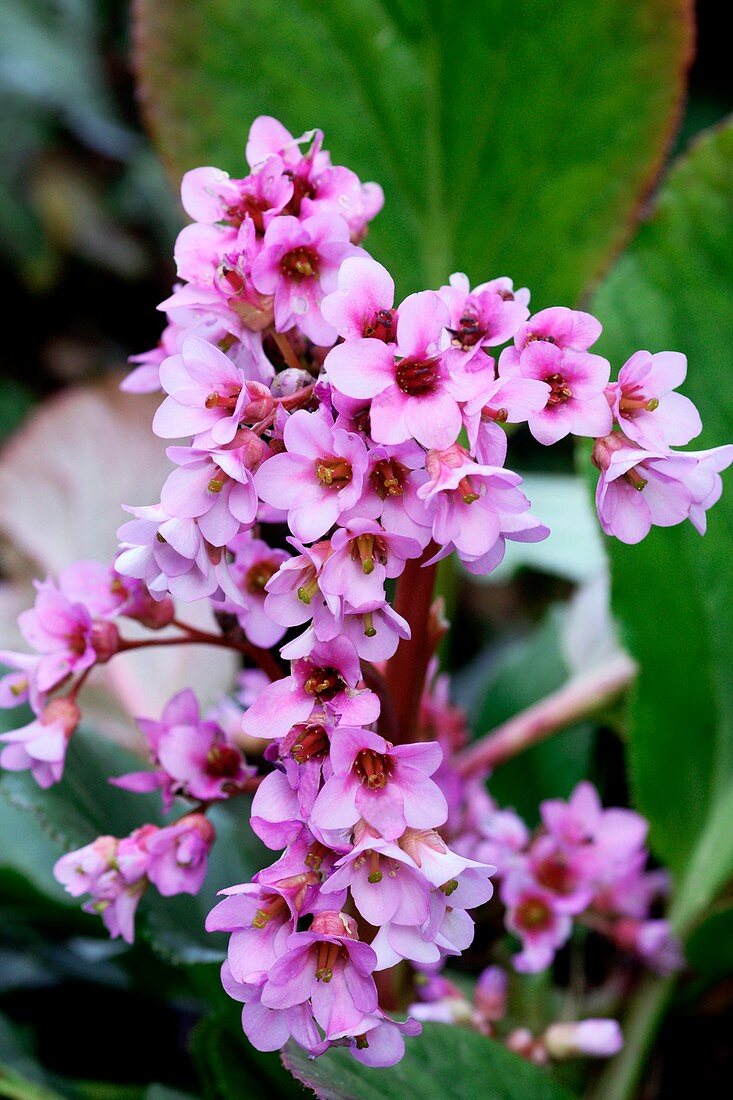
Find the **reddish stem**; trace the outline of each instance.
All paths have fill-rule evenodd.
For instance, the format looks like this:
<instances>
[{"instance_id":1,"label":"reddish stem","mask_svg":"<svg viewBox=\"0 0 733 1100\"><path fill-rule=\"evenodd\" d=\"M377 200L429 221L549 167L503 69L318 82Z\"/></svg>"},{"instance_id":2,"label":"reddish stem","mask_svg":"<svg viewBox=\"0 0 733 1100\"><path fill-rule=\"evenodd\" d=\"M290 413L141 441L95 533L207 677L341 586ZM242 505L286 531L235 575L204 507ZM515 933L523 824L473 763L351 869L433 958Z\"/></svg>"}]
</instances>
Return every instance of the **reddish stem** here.
<instances>
[{"instance_id":1,"label":"reddish stem","mask_svg":"<svg viewBox=\"0 0 733 1100\"><path fill-rule=\"evenodd\" d=\"M561 688L536 704L519 713L460 752L453 758L453 765L463 777L488 771L556 732L591 714L614 699L632 683L637 673L637 665L627 654L621 653L600 667L575 677Z\"/></svg>"},{"instance_id":2,"label":"reddish stem","mask_svg":"<svg viewBox=\"0 0 733 1100\"><path fill-rule=\"evenodd\" d=\"M118 652L125 652L137 649L154 647L189 644L202 644L218 646L234 650L246 656L273 680L282 678L283 672L275 657L266 650L257 647L246 641L241 641L199 630L174 619L173 624L186 632L185 636L136 640L120 639Z\"/></svg>"},{"instance_id":3,"label":"reddish stem","mask_svg":"<svg viewBox=\"0 0 733 1100\"><path fill-rule=\"evenodd\" d=\"M409 561L397 584L395 610L411 624L411 639L401 641L396 652L387 665L385 683L393 702L394 716L394 736L390 738L396 743L414 742L419 738L418 724L420 701L424 686L427 668L435 646L434 634L431 628L430 617L437 565L423 567L422 563L433 555L435 548L432 542L419 559Z\"/></svg>"}]
</instances>

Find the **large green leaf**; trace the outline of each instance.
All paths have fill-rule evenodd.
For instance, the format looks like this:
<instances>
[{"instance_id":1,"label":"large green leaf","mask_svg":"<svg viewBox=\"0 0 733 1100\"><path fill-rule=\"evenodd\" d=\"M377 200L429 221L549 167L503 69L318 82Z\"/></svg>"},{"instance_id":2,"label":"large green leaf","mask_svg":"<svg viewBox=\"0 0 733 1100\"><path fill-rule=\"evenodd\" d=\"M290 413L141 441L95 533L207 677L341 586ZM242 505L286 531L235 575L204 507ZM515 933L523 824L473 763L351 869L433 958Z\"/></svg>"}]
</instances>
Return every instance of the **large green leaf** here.
<instances>
[{"instance_id":1,"label":"large green leaf","mask_svg":"<svg viewBox=\"0 0 733 1100\"><path fill-rule=\"evenodd\" d=\"M297 1078L312 1089L321 1100L404 1100L409 1097L427 1100L570 1100L572 1096L546 1073L509 1051L500 1044L467 1029L443 1024L426 1024L421 1036L408 1040L405 1058L397 1065L388 1069L373 1069L361 1065L343 1048L336 1048L312 1062L301 1048L290 1045L283 1054L283 1062Z\"/></svg>"},{"instance_id":2,"label":"large green leaf","mask_svg":"<svg viewBox=\"0 0 733 1100\"><path fill-rule=\"evenodd\" d=\"M610 541L615 609L625 627L627 645L640 662L641 672L632 706L630 760L636 803L652 822L651 841L656 854L674 870L678 883L675 919L683 928L697 917L733 870L733 483L728 476L726 493L709 515L709 533L702 541L690 525L655 531L640 546L630 547ZM700 139L670 174L654 215L596 295L593 306L604 324L603 350L619 367L634 348L679 349L689 356L689 375L684 391L699 405L705 427L699 446L723 445L733 437L733 388L730 383L733 324L733 125L728 124Z\"/></svg>"},{"instance_id":3,"label":"large green leaf","mask_svg":"<svg viewBox=\"0 0 733 1100\"><path fill-rule=\"evenodd\" d=\"M184 170L206 162L242 174L247 126L257 114L280 116L293 132L322 126L335 159L385 186L386 208L375 225L368 245L395 272L402 292L442 280L457 266L477 280L505 272L532 287L538 305L556 298L571 300L601 271L624 240L659 169L677 119L691 43L691 4L686 0L566 0L554 4L538 0L250 0L137 0L137 61L144 107L155 138L176 182Z\"/></svg>"}]
</instances>

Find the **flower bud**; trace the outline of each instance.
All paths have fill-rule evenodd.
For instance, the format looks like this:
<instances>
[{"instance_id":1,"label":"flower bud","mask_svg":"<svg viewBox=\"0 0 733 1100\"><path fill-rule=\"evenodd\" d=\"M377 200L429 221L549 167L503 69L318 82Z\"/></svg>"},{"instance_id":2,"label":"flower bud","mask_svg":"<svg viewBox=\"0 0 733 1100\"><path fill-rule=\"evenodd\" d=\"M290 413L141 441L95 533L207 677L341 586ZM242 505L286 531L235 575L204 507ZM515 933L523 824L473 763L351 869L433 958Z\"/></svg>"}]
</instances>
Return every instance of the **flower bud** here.
<instances>
[{"instance_id":1,"label":"flower bud","mask_svg":"<svg viewBox=\"0 0 733 1100\"><path fill-rule=\"evenodd\" d=\"M612 1057L623 1047L623 1037L618 1022L611 1019L589 1019L579 1022L556 1023L550 1026L544 1034L544 1045L551 1058L559 1060L581 1056L602 1057Z\"/></svg>"},{"instance_id":2,"label":"flower bud","mask_svg":"<svg viewBox=\"0 0 733 1100\"><path fill-rule=\"evenodd\" d=\"M323 911L315 915L310 928L310 932L320 935L358 939L358 930L354 918L342 912L332 911Z\"/></svg>"},{"instance_id":3,"label":"flower bud","mask_svg":"<svg viewBox=\"0 0 733 1100\"><path fill-rule=\"evenodd\" d=\"M288 397L294 394L308 386L313 382L313 378L307 371L295 368L286 368L277 375L272 384L272 395L277 398Z\"/></svg>"},{"instance_id":4,"label":"flower bud","mask_svg":"<svg viewBox=\"0 0 733 1100\"><path fill-rule=\"evenodd\" d=\"M91 635L91 643L97 655L97 663L102 664L107 662L119 650L119 633L115 624L108 620L100 619L93 621Z\"/></svg>"}]
</instances>

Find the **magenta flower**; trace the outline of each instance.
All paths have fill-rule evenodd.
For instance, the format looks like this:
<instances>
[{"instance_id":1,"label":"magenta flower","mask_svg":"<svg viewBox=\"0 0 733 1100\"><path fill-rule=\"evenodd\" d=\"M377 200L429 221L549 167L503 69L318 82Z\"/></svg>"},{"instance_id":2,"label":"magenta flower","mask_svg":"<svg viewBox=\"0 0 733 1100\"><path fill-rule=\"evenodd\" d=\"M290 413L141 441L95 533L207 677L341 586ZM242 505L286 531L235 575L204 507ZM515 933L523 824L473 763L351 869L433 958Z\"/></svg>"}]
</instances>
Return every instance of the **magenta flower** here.
<instances>
[{"instance_id":1,"label":"magenta flower","mask_svg":"<svg viewBox=\"0 0 733 1100\"><path fill-rule=\"evenodd\" d=\"M377 1010L377 993L372 974L377 959L371 947L358 940L355 921L343 913L328 911L316 915L309 931L293 933L288 939L286 950L271 967L262 990L261 1003L268 1008L285 1009L310 1002L314 1018L328 1039L350 1033L360 1024L364 1016Z\"/></svg>"},{"instance_id":2,"label":"magenta flower","mask_svg":"<svg viewBox=\"0 0 733 1100\"><path fill-rule=\"evenodd\" d=\"M618 381L608 387L607 396L619 424L627 437L648 450L658 451L687 443L702 432L702 425L698 411L690 399L673 391L685 380L687 369L686 357L680 353L664 352L653 355L646 351L638 351L626 362L619 372Z\"/></svg>"},{"instance_id":3,"label":"magenta flower","mask_svg":"<svg viewBox=\"0 0 733 1100\"><path fill-rule=\"evenodd\" d=\"M371 398L370 420L372 437L377 443L398 444L413 438L424 446L444 448L455 442L461 427L460 402L475 397L487 380L478 373L471 375L458 368L449 369L440 347L441 333L450 321L448 309L435 292L426 291L409 296L399 308L396 347L373 339L351 340L332 349L325 362L328 377L334 387L350 398Z\"/></svg>"},{"instance_id":4,"label":"magenta flower","mask_svg":"<svg viewBox=\"0 0 733 1100\"><path fill-rule=\"evenodd\" d=\"M463 449L457 445L444 451L429 451L426 461L429 478L418 491L417 496L427 505L432 524L432 537L441 549L439 556L444 556L454 549L473 572L489 573L503 558L505 538L521 541L541 541L550 531L528 513L530 502L518 488L521 483L519 475L502 468L478 465L471 460Z\"/></svg>"},{"instance_id":5,"label":"magenta flower","mask_svg":"<svg viewBox=\"0 0 733 1100\"><path fill-rule=\"evenodd\" d=\"M358 911L367 922L375 927L389 921L407 925L421 925L427 920L429 913L429 884L412 862L410 858L400 847L368 831L352 851L338 860L333 871L321 888L323 894L327 895L348 887Z\"/></svg>"},{"instance_id":6,"label":"magenta flower","mask_svg":"<svg viewBox=\"0 0 733 1100\"><path fill-rule=\"evenodd\" d=\"M442 753L437 743L408 744L393 746L379 735L368 730L339 727L331 745L332 776L324 785L313 808L312 820L320 829L337 829L352 826L361 818L388 841L400 837L408 826L417 829L429 829L443 823L447 816L447 804L441 791L429 777L441 765Z\"/></svg>"},{"instance_id":7,"label":"magenta flower","mask_svg":"<svg viewBox=\"0 0 733 1100\"><path fill-rule=\"evenodd\" d=\"M610 364L600 356L566 347L542 337L534 337L526 345L520 355L516 357L516 348L510 348L503 352L499 364L499 371L504 376L538 380L547 384L550 388L546 406L528 417L528 426L533 436L544 445L554 444L569 434L597 437L610 431L613 419L604 391L610 377Z\"/></svg>"},{"instance_id":8,"label":"magenta flower","mask_svg":"<svg viewBox=\"0 0 733 1100\"><path fill-rule=\"evenodd\" d=\"M254 538L248 533L241 533L229 542L228 548L235 555L230 567L230 572L246 603L246 607L232 606L232 610L237 616L240 625L251 642L260 647L269 648L278 642L285 632L285 626L274 620L266 611L267 586L283 564L293 559L285 551L271 547L261 539Z\"/></svg>"},{"instance_id":9,"label":"magenta flower","mask_svg":"<svg viewBox=\"0 0 733 1100\"><path fill-rule=\"evenodd\" d=\"M354 519L338 529L331 538L331 552L322 570L319 585L333 611L337 611L340 599L347 600L352 609L357 611L371 605L375 608L385 602L385 583L388 578L395 578L401 574L408 559L419 557L423 547L415 540L387 531L374 521Z\"/></svg>"},{"instance_id":10,"label":"magenta flower","mask_svg":"<svg viewBox=\"0 0 733 1100\"><path fill-rule=\"evenodd\" d=\"M545 969L549 966L557 949L567 941L572 929L571 917L557 909L553 896L520 871L509 873L501 885L501 898L507 908L505 920L507 928L520 938L523 950L512 959L516 970L525 973L535 973Z\"/></svg>"},{"instance_id":11,"label":"magenta flower","mask_svg":"<svg viewBox=\"0 0 733 1100\"><path fill-rule=\"evenodd\" d=\"M316 345L330 346L336 338L335 329L325 321L320 309L323 296L336 289L339 266L347 257L361 254L361 250L350 243L348 224L336 214L317 214L300 221L296 217L284 216L272 221L266 232L262 249L252 265L252 282L260 293L274 296L275 323L277 331L284 332L296 326Z\"/></svg>"},{"instance_id":12,"label":"magenta flower","mask_svg":"<svg viewBox=\"0 0 733 1100\"><path fill-rule=\"evenodd\" d=\"M327 703L344 723L371 723L379 716L379 700L374 693L366 689L358 689L361 673L359 659L353 644L345 638L337 638L332 641L315 644L309 656L293 661L291 675L269 685L243 715L242 730L251 736L266 738L284 737L293 726L307 720L315 709Z\"/></svg>"},{"instance_id":13,"label":"magenta flower","mask_svg":"<svg viewBox=\"0 0 733 1100\"><path fill-rule=\"evenodd\" d=\"M584 911L590 903L595 892L594 874L596 867L595 852L587 846L568 847L557 842L550 836L539 836L533 843L528 852L527 866L536 882L553 896L555 909L559 912L575 915Z\"/></svg>"},{"instance_id":14,"label":"magenta flower","mask_svg":"<svg viewBox=\"0 0 733 1100\"><path fill-rule=\"evenodd\" d=\"M22 612L18 617L18 625L26 641L41 655L35 667L33 676L36 689L42 693L52 690L70 675L83 672L97 661L94 626L89 610L82 603L70 601L51 580L34 582L37 592L34 608Z\"/></svg>"},{"instance_id":15,"label":"magenta flower","mask_svg":"<svg viewBox=\"0 0 733 1100\"><path fill-rule=\"evenodd\" d=\"M733 463L733 444L699 452L647 452L635 445L620 432L596 441L593 452L593 461L601 472L596 492L596 504L601 525L606 534L613 535L628 544L638 543L647 535L652 525L666 527L675 525L689 519L701 535L706 531L706 512L720 497L722 484L719 473Z\"/></svg>"},{"instance_id":16,"label":"magenta flower","mask_svg":"<svg viewBox=\"0 0 733 1100\"><path fill-rule=\"evenodd\" d=\"M192 447L168 447L167 455L177 466L164 483L161 494L161 504L170 516L185 519L196 519L202 535L211 546L224 547L244 528L252 527L257 516L258 502L252 471L266 454L266 448L259 438L247 432L249 437L236 446L237 437L227 447L210 451ZM240 436L248 430L241 429Z\"/></svg>"},{"instance_id":17,"label":"magenta flower","mask_svg":"<svg viewBox=\"0 0 733 1100\"><path fill-rule=\"evenodd\" d=\"M622 949L635 952L646 965L661 975L668 975L680 969L684 963L684 959L679 941L672 931L668 921L661 919L641 920L621 919L614 927L614 940Z\"/></svg>"},{"instance_id":18,"label":"magenta flower","mask_svg":"<svg viewBox=\"0 0 733 1100\"><path fill-rule=\"evenodd\" d=\"M512 280L503 276L480 285L471 291L468 277L462 273L455 273L450 277L449 285L443 287L437 292L450 310L450 321L447 329L451 347L461 354L475 355L477 349L484 347L496 347L505 343L513 337L519 327L529 316L528 304L530 295L527 289L514 290Z\"/></svg>"},{"instance_id":19,"label":"magenta flower","mask_svg":"<svg viewBox=\"0 0 733 1100\"><path fill-rule=\"evenodd\" d=\"M324 318L340 336L347 340L370 338L381 340L386 343L392 343L395 338L397 316L394 307L394 281L383 266L368 256L349 257L342 263L338 275L338 288L324 298L321 307Z\"/></svg>"},{"instance_id":20,"label":"magenta flower","mask_svg":"<svg viewBox=\"0 0 733 1100\"><path fill-rule=\"evenodd\" d=\"M363 442L359 437L332 426L324 415L299 410L286 421L283 438L286 451L273 456L261 465L255 476L255 486L260 497L267 503L288 510L288 523L294 535L304 542L311 542L325 534L346 510L355 504L360 495L367 464L367 453Z\"/></svg>"},{"instance_id":21,"label":"magenta flower","mask_svg":"<svg viewBox=\"0 0 733 1100\"><path fill-rule=\"evenodd\" d=\"M40 787L48 788L62 778L68 741L80 722L81 712L71 698L56 698L46 705L41 715L24 727L0 735L0 741L4 746L0 751L0 766L11 772L29 770Z\"/></svg>"},{"instance_id":22,"label":"magenta flower","mask_svg":"<svg viewBox=\"0 0 733 1100\"><path fill-rule=\"evenodd\" d=\"M505 353L510 360L515 362L521 352L534 341L545 341L553 344L562 349L570 349L576 351L585 351L597 341L602 331L602 325L593 315L563 307L551 307L537 313L529 320L520 326L514 338L515 349L508 349Z\"/></svg>"},{"instance_id":23,"label":"magenta flower","mask_svg":"<svg viewBox=\"0 0 733 1100\"><path fill-rule=\"evenodd\" d=\"M209 431L215 444L221 445L231 442L235 435L248 397L245 374L222 351L197 336L187 336L182 345L181 352L165 359L160 367L160 383L168 395L156 412L153 422L153 432L164 438L178 438Z\"/></svg>"},{"instance_id":24,"label":"magenta flower","mask_svg":"<svg viewBox=\"0 0 733 1100\"><path fill-rule=\"evenodd\" d=\"M284 628L301 625L312 618L316 624L322 619L328 633L332 617L319 586L319 579L323 566L331 551L330 541L321 541L309 547L290 537L290 542L299 553L283 562L267 583L264 610L268 619Z\"/></svg>"},{"instance_id":25,"label":"magenta flower","mask_svg":"<svg viewBox=\"0 0 733 1100\"><path fill-rule=\"evenodd\" d=\"M197 894L201 888L206 874L208 855L216 835L213 825L202 813L191 813L182 818L173 825L158 830L145 842L149 858L147 876L163 896L170 896L182 893Z\"/></svg>"}]
</instances>

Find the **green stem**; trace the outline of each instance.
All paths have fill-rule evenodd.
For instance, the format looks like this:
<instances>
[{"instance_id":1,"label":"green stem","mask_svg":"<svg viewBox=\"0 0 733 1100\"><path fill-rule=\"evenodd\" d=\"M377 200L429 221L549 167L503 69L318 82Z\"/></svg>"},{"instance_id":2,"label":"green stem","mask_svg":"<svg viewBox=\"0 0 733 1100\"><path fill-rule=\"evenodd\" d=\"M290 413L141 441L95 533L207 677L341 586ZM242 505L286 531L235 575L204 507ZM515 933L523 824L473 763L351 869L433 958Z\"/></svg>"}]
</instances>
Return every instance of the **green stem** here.
<instances>
[{"instance_id":1,"label":"green stem","mask_svg":"<svg viewBox=\"0 0 733 1100\"><path fill-rule=\"evenodd\" d=\"M675 985L676 976L664 977L648 975L642 982L632 999L624 1021L625 1047L607 1066L588 1100L631 1100L634 1096L647 1058L667 1004Z\"/></svg>"}]
</instances>

